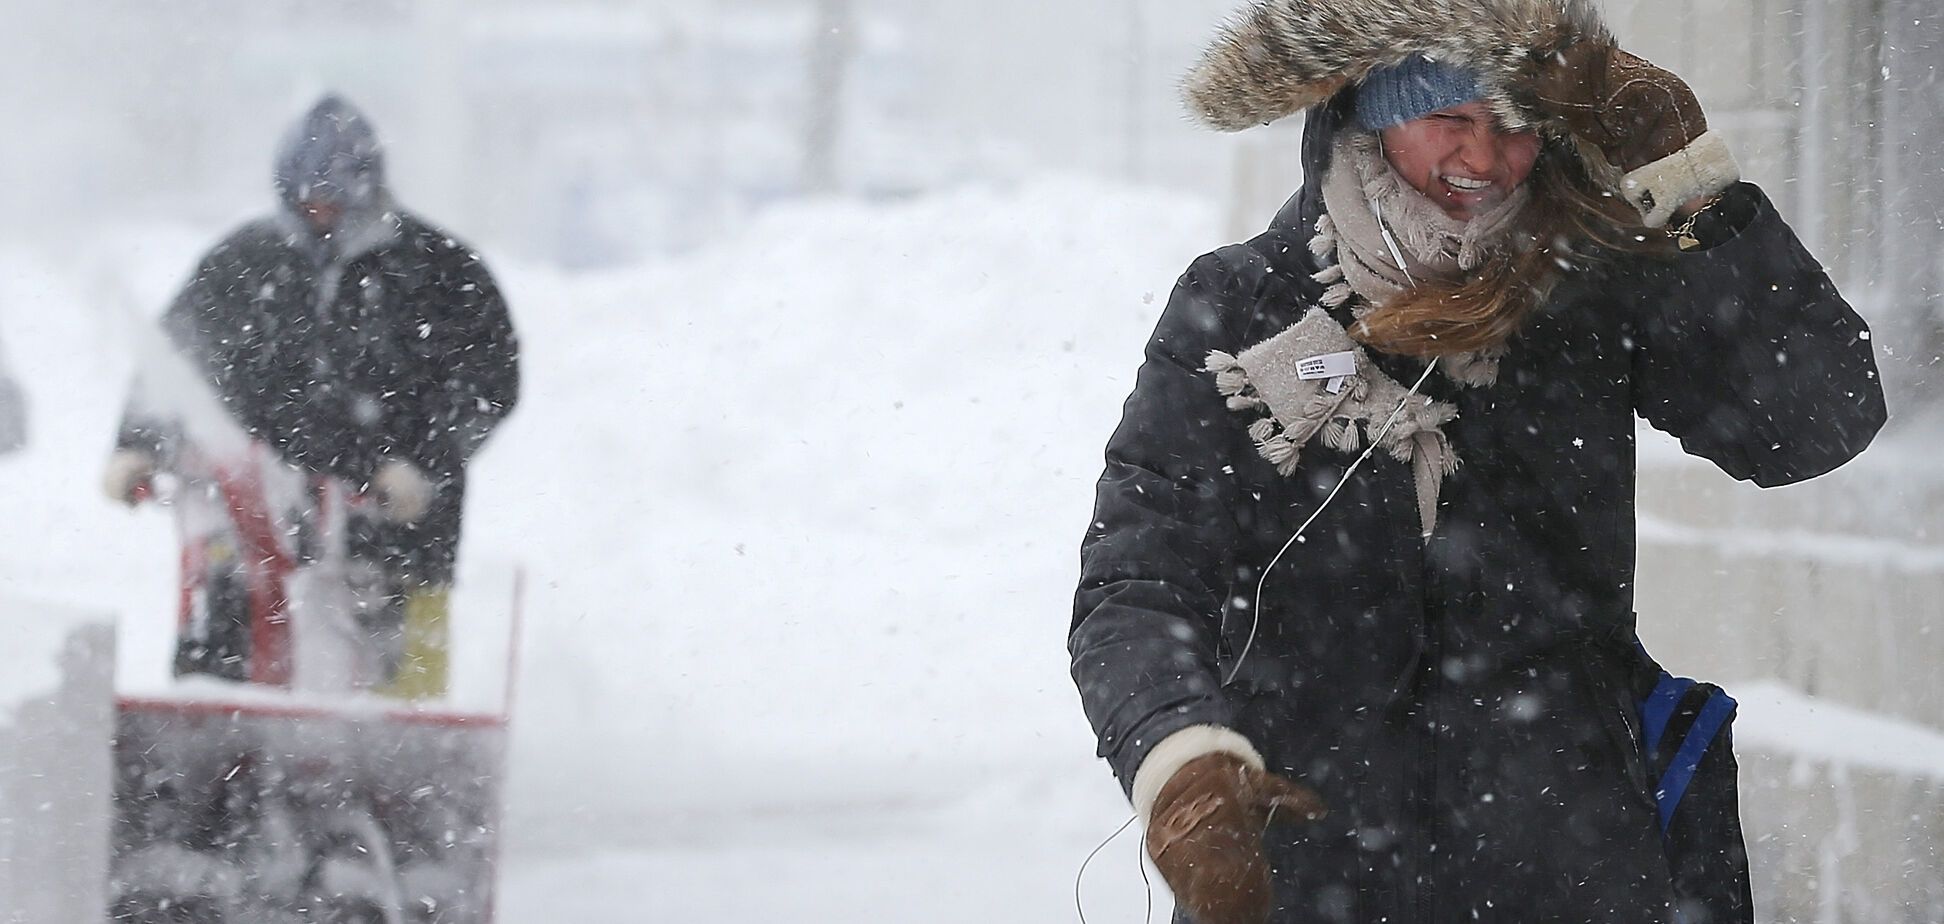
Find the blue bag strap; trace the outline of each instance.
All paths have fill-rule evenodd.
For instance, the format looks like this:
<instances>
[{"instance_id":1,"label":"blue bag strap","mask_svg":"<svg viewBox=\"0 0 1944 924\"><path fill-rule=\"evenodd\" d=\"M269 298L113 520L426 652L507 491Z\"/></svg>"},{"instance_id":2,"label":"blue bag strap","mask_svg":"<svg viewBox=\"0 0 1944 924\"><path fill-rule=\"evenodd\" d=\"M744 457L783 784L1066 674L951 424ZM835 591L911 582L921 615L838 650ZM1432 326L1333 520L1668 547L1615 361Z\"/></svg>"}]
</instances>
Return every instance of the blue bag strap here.
<instances>
[{"instance_id":1,"label":"blue bag strap","mask_svg":"<svg viewBox=\"0 0 1944 924\"><path fill-rule=\"evenodd\" d=\"M1651 755L1657 750L1668 723L1681 698L1696 683L1692 679L1675 677L1663 671L1655 689L1641 706L1643 727L1645 737L1644 746L1647 754Z\"/></svg>"},{"instance_id":2,"label":"blue bag strap","mask_svg":"<svg viewBox=\"0 0 1944 924\"><path fill-rule=\"evenodd\" d=\"M1672 818L1707 749L1736 708L1736 701L1722 691L1714 690L1702 707L1672 762L1661 778L1657 799L1662 831L1666 832L1671 824Z\"/></svg>"}]
</instances>

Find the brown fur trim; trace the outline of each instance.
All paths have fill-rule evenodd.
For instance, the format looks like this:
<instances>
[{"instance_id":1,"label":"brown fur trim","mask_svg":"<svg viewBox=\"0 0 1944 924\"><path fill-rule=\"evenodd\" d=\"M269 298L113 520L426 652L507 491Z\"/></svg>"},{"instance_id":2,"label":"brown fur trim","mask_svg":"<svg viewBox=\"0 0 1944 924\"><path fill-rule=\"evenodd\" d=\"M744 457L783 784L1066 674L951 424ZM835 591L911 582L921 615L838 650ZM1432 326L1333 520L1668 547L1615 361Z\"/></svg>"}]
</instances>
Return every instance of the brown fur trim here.
<instances>
[{"instance_id":1,"label":"brown fur trim","mask_svg":"<svg viewBox=\"0 0 1944 924\"><path fill-rule=\"evenodd\" d=\"M1325 101L1371 71L1419 55L1476 69L1489 103L1510 130L1532 127L1544 122L1529 105L1527 87L1536 56L1579 40L1612 41L1592 0L1255 0L1229 22L1184 81L1184 96L1193 114L1215 129L1234 131L1283 118Z\"/></svg>"}]
</instances>

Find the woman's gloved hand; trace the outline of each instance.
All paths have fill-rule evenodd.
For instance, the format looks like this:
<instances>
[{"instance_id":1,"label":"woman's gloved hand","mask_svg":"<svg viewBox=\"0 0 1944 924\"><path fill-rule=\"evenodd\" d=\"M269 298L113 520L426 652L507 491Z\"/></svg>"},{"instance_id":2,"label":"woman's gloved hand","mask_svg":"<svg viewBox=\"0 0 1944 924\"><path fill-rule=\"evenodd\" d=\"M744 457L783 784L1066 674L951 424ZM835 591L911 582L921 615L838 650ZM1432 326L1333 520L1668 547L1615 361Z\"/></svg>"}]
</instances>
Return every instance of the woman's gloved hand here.
<instances>
[{"instance_id":1,"label":"woman's gloved hand","mask_svg":"<svg viewBox=\"0 0 1944 924\"><path fill-rule=\"evenodd\" d=\"M1147 851L1179 902L1197 924L1262 924L1269 914L1271 899L1270 873L1262 838L1271 821L1316 820L1326 812L1320 797L1304 786L1253 766L1232 753L1213 752L1191 760L1169 778L1156 797L1146 831Z\"/></svg>"},{"instance_id":2,"label":"woman's gloved hand","mask_svg":"<svg viewBox=\"0 0 1944 924\"><path fill-rule=\"evenodd\" d=\"M1581 42L1539 59L1533 85L1540 111L1562 123L1575 138L1599 151L1609 165L1622 175L1615 191L1634 204L1650 227L1661 227L1676 210L1721 191L1739 179L1739 170L1723 138L1710 132L1702 107L1689 85L1675 74L1608 43Z\"/></svg>"}]
</instances>

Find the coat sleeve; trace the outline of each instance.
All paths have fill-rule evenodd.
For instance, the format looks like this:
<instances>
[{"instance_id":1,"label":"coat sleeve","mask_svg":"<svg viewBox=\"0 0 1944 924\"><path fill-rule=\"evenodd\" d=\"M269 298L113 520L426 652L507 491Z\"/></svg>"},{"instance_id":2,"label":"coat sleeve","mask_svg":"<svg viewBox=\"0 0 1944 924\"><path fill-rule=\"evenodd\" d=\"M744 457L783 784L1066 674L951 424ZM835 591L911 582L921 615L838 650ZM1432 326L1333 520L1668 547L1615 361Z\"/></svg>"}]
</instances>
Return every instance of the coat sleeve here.
<instances>
[{"instance_id":1,"label":"coat sleeve","mask_svg":"<svg viewBox=\"0 0 1944 924\"><path fill-rule=\"evenodd\" d=\"M507 305L489 270L476 254L467 250L460 262L455 289L460 295L459 316L468 320L466 341L450 345L442 369L445 434L451 465L463 468L518 401L520 385L519 346Z\"/></svg>"},{"instance_id":2,"label":"coat sleeve","mask_svg":"<svg viewBox=\"0 0 1944 924\"><path fill-rule=\"evenodd\" d=\"M1687 452L1709 459L1731 476L1768 487L1798 482L1831 471L1864 450L1884 422L1886 410L1867 325L1845 301L1760 189L1743 182L1724 193L1724 208L1748 216L1717 245L1646 266L1632 324L1635 409L1654 426L1678 438Z\"/></svg>"},{"instance_id":3,"label":"coat sleeve","mask_svg":"<svg viewBox=\"0 0 1944 924\"><path fill-rule=\"evenodd\" d=\"M1238 536L1233 511L1238 491L1225 453L1233 426L1224 401L1202 368L1209 350L1236 351L1237 343L1224 319L1235 317L1234 278L1212 254L1193 265L1179 282L1147 346L1144 361L1118 427L1107 446L1105 471L1098 482L1093 520L1082 545L1081 575L1069 639L1072 673L1104 756L1126 788L1149 750L1170 733L1194 724L1232 725L1231 709L1222 695L1216 657L1220 616Z\"/></svg>"},{"instance_id":4,"label":"coat sleeve","mask_svg":"<svg viewBox=\"0 0 1944 924\"><path fill-rule=\"evenodd\" d=\"M497 425L514 409L519 393L518 343L506 304L493 277L476 253L454 240L433 258L438 270L421 291L420 298L437 305L427 334L431 343L413 414L394 419L385 452L403 452L442 481L456 479Z\"/></svg>"}]
</instances>

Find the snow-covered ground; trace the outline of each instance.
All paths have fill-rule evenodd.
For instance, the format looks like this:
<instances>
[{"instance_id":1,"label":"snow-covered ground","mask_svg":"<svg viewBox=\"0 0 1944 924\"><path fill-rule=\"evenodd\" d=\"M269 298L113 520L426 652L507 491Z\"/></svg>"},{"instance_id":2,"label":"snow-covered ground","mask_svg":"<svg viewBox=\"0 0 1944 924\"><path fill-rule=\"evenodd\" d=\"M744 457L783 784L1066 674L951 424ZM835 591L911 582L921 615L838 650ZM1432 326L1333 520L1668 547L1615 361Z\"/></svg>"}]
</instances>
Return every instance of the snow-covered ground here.
<instances>
[{"instance_id":1,"label":"snow-covered ground","mask_svg":"<svg viewBox=\"0 0 1944 924\"><path fill-rule=\"evenodd\" d=\"M1092 480L1149 328L1180 269L1215 242L1214 209L1197 200L1073 179L1046 179L1007 189L973 188L887 208L832 202L779 209L721 247L624 272L573 276L494 261L523 337L523 404L474 469L464 553L474 583L501 582L516 561L529 575L502 911L506 921L764 920L1070 921L1080 861L1128 816L1123 799L1099 762L1066 673L1063 641ZM34 446L0 462L0 513L15 536L0 559L0 592L121 613L123 684L160 683L173 619L174 541L163 511L128 512L103 500L97 485L130 370L134 317L154 314L219 229L123 228L59 254L22 246L0 253L0 342L32 393ZM1088 918L1127 922L1144 908L1134 836L1124 833L1087 872Z\"/></svg>"}]
</instances>

